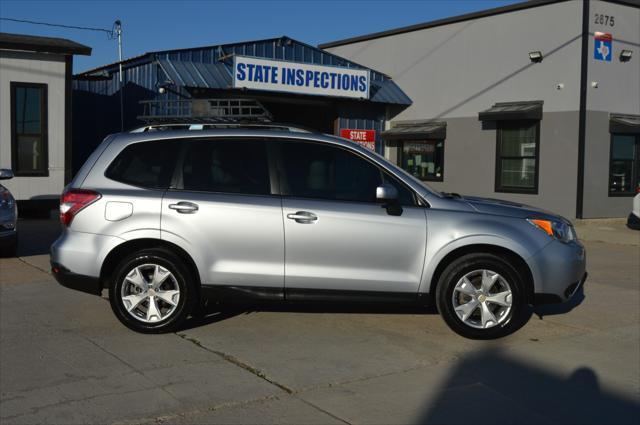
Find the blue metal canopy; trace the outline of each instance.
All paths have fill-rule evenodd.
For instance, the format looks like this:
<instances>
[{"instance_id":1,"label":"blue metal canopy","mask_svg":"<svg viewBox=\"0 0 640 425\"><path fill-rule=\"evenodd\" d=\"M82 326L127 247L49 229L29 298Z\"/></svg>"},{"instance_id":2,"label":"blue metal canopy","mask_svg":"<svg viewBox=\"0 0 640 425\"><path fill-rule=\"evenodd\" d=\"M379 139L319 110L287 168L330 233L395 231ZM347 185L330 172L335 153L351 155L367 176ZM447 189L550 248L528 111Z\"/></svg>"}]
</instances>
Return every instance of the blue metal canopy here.
<instances>
[{"instance_id":1,"label":"blue metal canopy","mask_svg":"<svg viewBox=\"0 0 640 425\"><path fill-rule=\"evenodd\" d=\"M238 55L277 60L281 60L320 65L326 65L344 68L369 70L371 81L369 102L402 105L406 106L411 105L412 101L389 76L363 66L310 45L283 36L278 38L222 45L152 52L123 61L125 82L131 82L151 90L156 90L158 85L164 83L163 78L170 80L177 88L189 88L231 89L232 85L232 56ZM74 76L74 85L76 89L111 94L117 91L118 62L103 66Z\"/></svg>"},{"instance_id":2,"label":"blue metal canopy","mask_svg":"<svg viewBox=\"0 0 640 425\"><path fill-rule=\"evenodd\" d=\"M233 82L232 67L229 61L210 63L206 63L182 60L162 59L158 59L157 62L170 80L177 86L197 88L222 89L227 89L232 87ZM370 101L382 103L393 104L410 105L412 102L404 92L391 80L386 78L371 81Z\"/></svg>"}]
</instances>

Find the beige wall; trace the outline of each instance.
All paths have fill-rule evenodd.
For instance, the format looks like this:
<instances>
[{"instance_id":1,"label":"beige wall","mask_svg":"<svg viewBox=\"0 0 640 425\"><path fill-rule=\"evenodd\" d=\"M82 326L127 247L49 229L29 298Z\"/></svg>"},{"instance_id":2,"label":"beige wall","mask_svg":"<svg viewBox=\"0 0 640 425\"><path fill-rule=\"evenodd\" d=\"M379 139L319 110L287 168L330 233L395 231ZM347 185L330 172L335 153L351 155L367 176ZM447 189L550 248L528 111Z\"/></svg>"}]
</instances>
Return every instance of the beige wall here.
<instances>
[{"instance_id":1,"label":"beige wall","mask_svg":"<svg viewBox=\"0 0 640 425\"><path fill-rule=\"evenodd\" d=\"M587 110L592 111L604 111L613 113L640 114L640 8L635 8L603 1L592 1L590 5L589 30L590 34L589 41L588 61ZM603 32L610 33L613 38L613 53L611 62L594 60L594 32ZM614 25L595 23L595 14L614 17ZM633 51L632 60L622 63L619 59L620 52L624 49ZM597 88L592 86L591 82L597 82Z\"/></svg>"},{"instance_id":2,"label":"beige wall","mask_svg":"<svg viewBox=\"0 0 640 425\"><path fill-rule=\"evenodd\" d=\"M11 191L16 199L23 200L46 198L58 198L64 186L65 156L65 57L61 55L54 55L26 52L0 51L0 168L11 168L11 109L10 82L23 82L47 84L48 88L48 159L49 177L17 177L2 183Z\"/></svg>"},{"instance_id":3,"label":"beige wall","mask_svg":"<svg viewBox=\"0 0 640 425\"><path fill-rule=\"evenodd\" d=\"M582 15L582 1L568 1L508 13L329 48L328 51L390 75L415 103L393 119L431 119L447 121L447 137L445 143L445 182L430 184L440 190L500 198L542 207L573 218L576 212ZM609 113L640 114L640 9L602 1L590 1L587 97L587 110L583 217L626 217L631 207L631 199L610 197L607 193L610 143ZM539 195L527 195L499 193L494 192L495 170L495 130L482 130L477 114L497 102L543 100L543 118L541 122ZM611 63L593 60L593 31L610 32L613 37L613 57ZM543 63L531 64L526 53L539 49L544 55ZM595 13L614 16L614 26L595 23ZM633 50L631 62L621 63L618 59L621 49ZM385 154L392 160L396 159L395 150L387 148ZM564 84L563 89L557 90L557 84ZM591 82L598 82L598 87L592 87Z\"/></svg>"},{"instance_id":4,"label":"beige wall","mask_svg":"<svg viewBox=\"0 0 640 425\"><path fill-rule=\"evenodd\" d=\"M389 75L413 101L413 105L394 119L436 119L474 116L498 102L536 100L544 100L544 112L576 111L579 107L580 62L582 18L582 2L569 1L461 22L329 48L328 51ZM543 63L531 64L528 55L529 51L543 51L544 57ZM556 88L557 84L564 84L562 91Z\"/></svg>"},{"instance_id":5,"label":"beige wall","mask_svg":"<svg viewBox=\"0 0 640 425\"><path fill-rule=\"evenodd\" d=\"M449 192L508 200L547 209L571 219L575 217L576 195L577 155L576 130L578 126L578 112L565 112L545 113L540 123L540 132L539 181L538 194L519 194L495 192L496 129L484 128L478 118L452 118L447 120L447 137L445 141L444 159L444 182L427 182L433 189Z\"/></svg>"}]
</instances>

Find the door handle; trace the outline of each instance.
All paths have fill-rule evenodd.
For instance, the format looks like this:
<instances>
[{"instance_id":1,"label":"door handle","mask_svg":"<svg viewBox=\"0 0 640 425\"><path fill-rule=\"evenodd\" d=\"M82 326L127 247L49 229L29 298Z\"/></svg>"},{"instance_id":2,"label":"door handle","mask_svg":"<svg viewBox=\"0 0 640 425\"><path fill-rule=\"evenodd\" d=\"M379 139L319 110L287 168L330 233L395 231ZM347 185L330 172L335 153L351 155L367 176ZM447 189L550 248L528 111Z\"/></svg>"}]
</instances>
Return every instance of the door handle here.
<instances>
[{"instance_id":1,"label":"door handle","mask_svg":"<svg viewBox=\"0 0 640 425\"><path fill-rule=\"evenodd\" d=\"M181 201L175 204L169 204L169 208L183 214L190 214L195 213L199 209L198 205L194 203Z\"/></svg>"},{"instance_id":2,"label":"door handle","mask_svg":"<svg viewBox=\"0 0 640 425\"><path fill-rule=\"evenodd\" d=\"M287 214L287 218L290 219L294 220L298 223L311 223L319 219L318 218L315 214L307 211L298 211L295 213L291 213Z\"/></svg>"}]
</instances>

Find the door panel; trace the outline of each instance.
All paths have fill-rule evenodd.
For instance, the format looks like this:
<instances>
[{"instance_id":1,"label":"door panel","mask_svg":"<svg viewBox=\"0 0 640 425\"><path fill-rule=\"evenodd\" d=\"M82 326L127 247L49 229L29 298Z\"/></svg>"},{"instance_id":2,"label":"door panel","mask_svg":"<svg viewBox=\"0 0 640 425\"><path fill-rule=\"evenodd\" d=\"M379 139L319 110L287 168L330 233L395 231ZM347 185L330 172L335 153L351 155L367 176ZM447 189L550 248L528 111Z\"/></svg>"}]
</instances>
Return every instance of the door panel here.
<instances>
[{"instance_id":1,"label":"door panel","mask_svg":"<svg viewBox=\"0 0 640 425\"><path fill-rule=\"evenodd\" d=\"M285 234L285 288L363 291L417 292L422 272L426 246L426 218L424 209L416 206L412 192L371 162L348 149L327 144L300 141L280 143L280 158L278 165L283 198L283 211ZM394 185L399 191L398 203L403 205L402 215L390 215L376 199L376 188L384 182Z\"/></svg>"},{"instance_id":2,"label":"door panel","mask_svg":"<svg viewBox=\"0 0 640 425\"><path fill-rule=\"evenodd\" d=\"M162 239L179 240L179 245L200 258L198 266L203 277L203 284L247 286L283 287L284 265L284 245L281 201L279 197L204 193L180 191L167 191L162 203ZM169 207L180 202L188 202L198 205L198 210L193 213L182 213Z\"/></svg>"},{"instance_id":3,"label":"door panel","mask_svg":"<svg viewBox=\"0 0 640 425\"><path fill-rule=\"evenodd\" d=\"M167 191L162 203L161 235L163 239L175 241L189 252L197 263L203 285L258 286L282 289L284 284L284 240L281 197L272 194L270 169L265 141L233 138L196 141L186 141L173 179L175 188Z\"/></svg>"},{"instance_id":4,"label":"door panel","mask_svg":"<svg viewBox=\"0 0 640 425\"><path fill-rule=\"evenodd\" d=\"M285 217L285 231L286 249L285 268L286 272L285 283L286 288L403 292L417 292L423 267L426 244L426 220L424 208L405 206L402 216L390 216L380 205L374 204L295 199L283 199L283 216L304 211L315 215L318 219L309 223L301 223Z\"/></svg>"}]
</instances>

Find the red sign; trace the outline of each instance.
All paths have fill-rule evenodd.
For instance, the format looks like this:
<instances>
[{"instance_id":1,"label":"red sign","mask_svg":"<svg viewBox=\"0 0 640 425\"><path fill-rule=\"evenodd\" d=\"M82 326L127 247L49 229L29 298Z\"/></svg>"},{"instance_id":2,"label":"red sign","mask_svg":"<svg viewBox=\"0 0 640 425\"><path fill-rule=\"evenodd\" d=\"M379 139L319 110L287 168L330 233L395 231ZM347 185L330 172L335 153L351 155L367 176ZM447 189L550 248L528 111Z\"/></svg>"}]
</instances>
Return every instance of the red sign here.
<instances>
[{"instance_id":1,"label":"red sign","mask_svg":"<svg viewBox=\"0 0 640 425\"><path fill-rule=\"evenodd\" d=\"M375 130L369 130L347 129L340 129L340 136L347 139L351 140L371 150L375 151L375 142L376 134Z\"/></svg>"}]
</instances>

